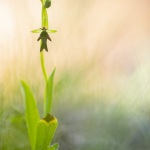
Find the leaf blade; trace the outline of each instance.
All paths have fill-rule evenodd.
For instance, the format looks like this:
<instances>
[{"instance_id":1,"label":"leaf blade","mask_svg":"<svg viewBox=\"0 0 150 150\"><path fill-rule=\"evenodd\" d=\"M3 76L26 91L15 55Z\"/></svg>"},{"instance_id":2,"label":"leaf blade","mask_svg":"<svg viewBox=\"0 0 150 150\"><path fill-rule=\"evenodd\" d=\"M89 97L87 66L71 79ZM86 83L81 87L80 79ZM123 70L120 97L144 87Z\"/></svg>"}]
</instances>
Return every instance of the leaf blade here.
<instances>
[{"instance_id":1,"label":"leaf blade","mask_svg":"<svg viewBox=\"0 0 150 150\"><path fill-rule=\"evenodd\" d=\"M57 119L53 116L49 114L47 114L47 116L39 121L37 125L37 132L35 148L34 150L46 150L51 143L53 137L55 133L58 123ZM45 118L49 118L48 120Z\"/></svg>"},{"instance_id":2,"label":"leaf blade","mask_svg":"<svg viewBox=\"0 0 150 150\"><path fill-rule=\"evenodd\" d=\"M21 89L22 94L24 99L26 112L25 113L28 131L30 141L32 149L34 148L36 137L36 125L40 119L39 113L37 107L35 99L33 94L30 88L25 81L20 81Z\"/></svg>"},{"instance_id":3,"label":"leaf blade","mask_svg":"<svg viewBox=\"0 0 150 150\"><path fill-rule=\"evenodd\" d=\"M45 91L44 106L44 114L45 116L49 113L51 112L52 101L53 95L53 84L54 76L56 68L55 68L50 75L47 81Z\"/></svg>"}]
</instances>

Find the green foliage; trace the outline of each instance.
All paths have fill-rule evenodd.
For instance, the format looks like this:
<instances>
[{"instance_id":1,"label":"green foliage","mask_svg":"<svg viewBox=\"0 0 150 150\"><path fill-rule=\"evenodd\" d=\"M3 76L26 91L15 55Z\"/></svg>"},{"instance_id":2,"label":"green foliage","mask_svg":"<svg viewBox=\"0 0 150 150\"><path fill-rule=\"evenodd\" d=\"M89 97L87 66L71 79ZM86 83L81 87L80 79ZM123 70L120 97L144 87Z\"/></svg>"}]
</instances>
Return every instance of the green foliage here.
<instances>
[{"instance_id":1,"label":"green foliage","mask_svg":"<svg viewBox=\"0 0 150 150\"><path fill-rule=\"evenodd\" d=\"M49 114L47 114L47 116L39 121L37 125L37 134L36 138L37 137L36 141L35 150L46 150L51 142L57 127L58 122L56 118L53 116Z\"/></svg>"},{"instance_id":2,"label":"green foliage","mask_svg":"<svg viewBox=\"0 0 150 150\"><path fill-rule=\"evenodd\" d=\"M53 93L53 82L55 71L55 69L54 69L48 79L46 85L45 93L44 106L44 114L45 116L49 113L51 112L52 99Z\"/></svg>"},{"instance_id":3,"label":"green foliage","mask_svg":"<svg viewBox=\"0 0 150 150\"><path fill-rule=\"evenodd\" d=\"M57 127L58 123L57 119L54 116L50 115L51 111L52 100L53 90L53 81L55 72L55 68L52 72L48 79L47 80L47 75L44 62L44 55L42 50L44 49L48 52L47 44L47 40L48 38L51 42L51 39L47 32L51 33L55 33L57 31L55 30L47 30L48 28L48 16L46 8L48 8L52 5L50 0L41 0L42 4L42 28L31 31L34 33L41 33L39 39L38 37L38 41L41 40L41 46L40 50L41 54L41 65L46 84L44 96L44 116L46 116L42 119L40 119L39 114L34 96L31 90L25 81L21 81L21 90L25 101L26 119L28 131L29 136L32 150L46 150L50 149L53 150L57 150L58 148L58 144L49 147Z\"/></svg>"},{"instance_id":4,"label":"green foliage","mask_svg":"<svg viewBox=\"0 0 150 150\"><path fill-rule=\"evenodd\" d=\"M36 133L36 127L37 123L40 119L39 112L38 113L36 102L33 94L31 90L25 81L21 81L21 89L23 97L25 102L26 114L26 119L28 130L30 141L32 149L33 149L34 145L35 145Z\"/></svg>"},{"instance_id":5,"label":"green foliage","mask_svg":"<svg viewBox=\"0 0 150 150\"><path fill-rule=\"evenodd\" d=\"M53 112L59 121L59 127L53 138L52 143L58 142L60 146L59 150L87 150L87 148L91 150L150 150L150 121L149 117L150 111L149 103L150 95L147 96L140 104L140 109L135 109L136 105L132 98L133 97L128 96L128 100L124 101L125 97L119 94L118 95L118 100L113 100L117 97L110 96L108 100L107 94L99 93L94 93L90 94L88 89L84 89L85 83L86 79L84 79L83 73L79 71L80 66L79 68L73 68L69 70L65 68L59 72L54 88L54 95L55 101L52 107ZM0 103L8 100L8 96L10 97L14 97L13 101L3 107L0 104L0 150L31 150L27 132L27 128L25 122L23 102L20 96L21 96L19 90L15 92L10 91L5 97L0 99ZM42 108L43 103L42 99L43 95L37 93L41 93L41 89L36 88L37 86L41 88L42 84L39 79L36 83L32 84L32 89L36 92L36 97L38 100L38 105ZM40 109L40 114L42 114L44 110ZM88 71L84 71L84 75L88 73ZM53 150L52 145L48 149ZM17 84L12 87L15 88L18 86ZM2 88L6 85L1 85ZM2 91L0 95L4 94ZM30 80L33 78L31 75ZM93 86L92 82L90 85ZM31 70L33 75L33 70Z\"/></svg>"}]
</instances>

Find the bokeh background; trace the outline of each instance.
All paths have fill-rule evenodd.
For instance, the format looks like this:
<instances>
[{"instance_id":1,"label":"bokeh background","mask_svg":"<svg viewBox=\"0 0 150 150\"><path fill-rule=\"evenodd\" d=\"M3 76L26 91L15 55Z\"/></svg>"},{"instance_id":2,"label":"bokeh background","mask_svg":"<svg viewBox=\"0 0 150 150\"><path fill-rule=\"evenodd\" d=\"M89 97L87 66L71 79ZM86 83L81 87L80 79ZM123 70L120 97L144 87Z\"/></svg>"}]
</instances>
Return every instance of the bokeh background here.
<instances>
[{"instance_id":1,"label":"bokeh background","mask_svg":"<svg viewBox=\"0 0 150 150\"><path fill-rule=\"evenodd\" d=\"M47 71L49 74L55 66L57 69L55 77L53 109L53 114L59 119L59 125L53 142L59 142L61 150L150 150L150 59L150 0L65 0L56 0L52 2L52 7L48 10L49 16L49 24L51 29L55 29L59 32L50 35L52 39L48 44L49 52L45 54L45 60ZM38 106L42 116L42 107L44 83L40 63L39 43L37 42L38 34L33 34L29 31L41 27L41 5L40 0L13 0L0 1L0 150L25 150L30 149L24 115L24 105L19 86L19 81L22 79L26 80L32 88L38 101Z\"/></svg>"}]
</instances>

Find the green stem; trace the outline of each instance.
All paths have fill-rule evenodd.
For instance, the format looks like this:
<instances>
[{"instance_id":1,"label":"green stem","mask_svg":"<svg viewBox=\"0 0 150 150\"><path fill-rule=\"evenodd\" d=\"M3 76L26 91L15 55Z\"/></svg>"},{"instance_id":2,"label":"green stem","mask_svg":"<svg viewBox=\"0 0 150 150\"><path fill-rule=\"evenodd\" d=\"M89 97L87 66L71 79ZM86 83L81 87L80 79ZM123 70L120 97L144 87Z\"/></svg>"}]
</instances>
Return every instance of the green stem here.
<instances>
[{"instance_id":1,"label":"green stem","mask_svg":"<svg viewBox=\"0 0 150 150\"><path fill-rule=\"evenodd\" d=\"M42 3L42 27L46 27L48 30L48 16L46 8L44 6L45 1L43 0ZM44 59L44 54L43 50L40 54L41 63L42 71L45 79L46 87L47 85L47 81L48 83L47 79L48 80L45 66ZM44 98L44 114L46 115L48 112L47 106L48 106L47 100Z\"/></svg>"},{"instance_id":2,"label":"green stem","mask_svg":"<svg viewBox=\"0 0 150 150\"><path fill-rule=\"evenodd\" d=\"M47 81L47 75L45 67L44 59L44 55L43 52L44 51L40 52L40 57L42 70L45 81L46 83Z\"/></svg>"},{"instance_id":3,"label":"green stem","mask_svg":"<svg viewBox=\"0 0 150 150\"><path fill-rule=\"evenodd\" d=\"M43 6L43 2L42 5L42 27L44 27L48 28L48 20L47 11L45 7ZM44 61L44 55L43 50L41 53L40 51L40 57L42 70L44 77L46 83L47 81L47 75Z\"/></svg>"},{"instance_id":4,"label":"green stem","mask_svg":"<svg viewBox=\"0 0 150 150\"><path fill-rule=\"evenodd\" d=\"M48 30L48 16L47 11L45 7L46 6L42 6L42 27L46 27Z\"/></svg>"}]
</instances>

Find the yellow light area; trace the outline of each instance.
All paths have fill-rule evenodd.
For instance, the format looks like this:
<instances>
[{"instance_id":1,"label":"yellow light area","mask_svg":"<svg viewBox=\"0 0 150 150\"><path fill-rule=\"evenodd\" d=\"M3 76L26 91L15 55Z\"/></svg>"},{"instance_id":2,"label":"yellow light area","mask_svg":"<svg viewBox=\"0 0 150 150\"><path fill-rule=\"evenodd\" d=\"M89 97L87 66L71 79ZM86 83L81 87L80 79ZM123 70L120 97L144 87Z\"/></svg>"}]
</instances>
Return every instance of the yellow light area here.
<instances>
[{"instance_id":1,"label":"yellow light area","mask_svg":"<svg viewBox=\"0 0 150 150\"><path fill-rule=\"evenodd\" d=\"M0 13L1 11L0 16L0 33L2 36L1 35L1 39L3 39L2 37L4 37L9 34L9 35L12 34L14 22L13 21L12 13L10 7L11 6L4 3L1 3L0 8Z\"/></svg>"}]
</instances>

